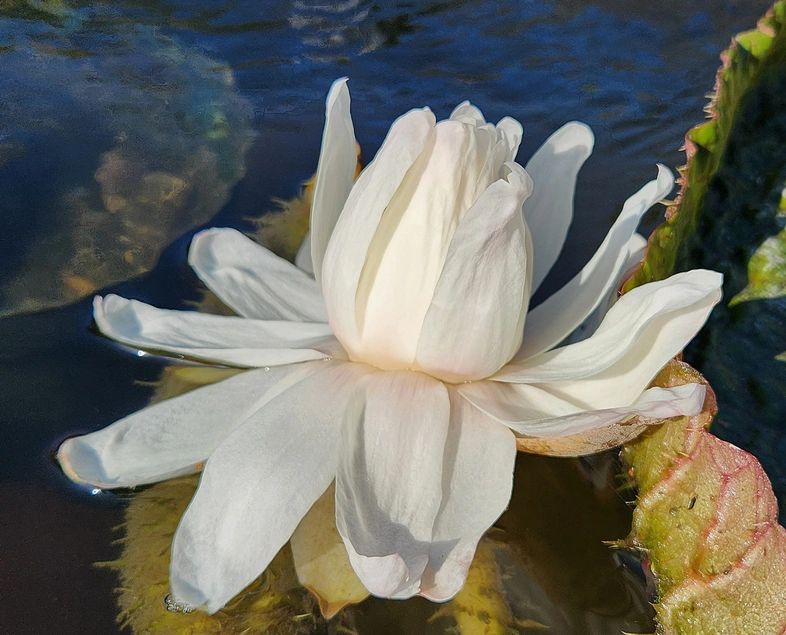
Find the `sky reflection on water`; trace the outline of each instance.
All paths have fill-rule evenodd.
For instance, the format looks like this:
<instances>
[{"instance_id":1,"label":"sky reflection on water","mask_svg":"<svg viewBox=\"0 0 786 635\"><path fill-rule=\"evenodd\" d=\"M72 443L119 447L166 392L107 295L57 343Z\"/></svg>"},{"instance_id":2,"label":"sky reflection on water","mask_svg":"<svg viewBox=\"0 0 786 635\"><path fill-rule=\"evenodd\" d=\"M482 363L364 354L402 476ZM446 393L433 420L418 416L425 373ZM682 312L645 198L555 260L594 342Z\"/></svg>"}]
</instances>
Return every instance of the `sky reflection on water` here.
<instances>
[{"instance_id":1,"label":"sky reflection on water","mask_svg":"<svg viewBox=\"0 0 786 635\"><path fill-rule=\"evenodd\" d=\"M179 166L200 153L213 124L188 125L188 113L205 114L213 105L226 114L234 145L219 151L209 215L202 206L207 190L182 205L183 214L162 239L138 241L156 246L149 268L162 248L162 261L148 277L110 287L112 291L175 309L196 298L197 282L184 263L190 231L205 223L248 228L247 219L271 208L271 196L291 197L316 166L326 90L339 75L351 77L356 132L366 158L372 157L393 118L412 107L428 105L444 118L458 102L471 98L492 121L511 114L525 124L522 161L554 130L572 118L587 122L596 133L596 151L580 176L575 221L563 257L543 286L547 294L568 280L593 254L626 197L655 175L654 162L679 165L683 133L703 116L704 94L712 88L719 54L735 32L752 27L770 3L757 1L544 1L372 2L363 0L238 2L137 0L122 5L78 2L70 4L3 3L0 31L0 191L0 232L4 257L0 262L0 283L6 310L12 310L11 280L36 268L54 278L63 272L52 270L63 233L52 227L85 227L78 211L90 207L95 224L107 223L114 213L102 194L99 168L117 145L120 131L140 136L139 152L160 153L181 138ZM100 428L145 404L151 389L140 383L155 380L163 363L155 358L139 358L88 331L91 306L84 300L65 308L0 319L3 442L0 471L0 542L4 553L15 553L0 578L0 632L26 632L109 633L115 629L110 576L85 564L113 557L111 527L121 519L118 500L67 485L47 458L63 437ZM136 237L157 229L155 211L149 212ZM181 175L169 160L147 170ZM112 110L112 102L137 107L135 117ZM222 64L232 69L234 83L219 82ZM102 256L116 259L118 246L110 245ZM657 223L659 212L647 218L646 231ZM242 166L242 146L254 135ZM89 202L75 207L72 192ZM90 93L98 77L101 93Z\"/></svg>"}]
</instances>

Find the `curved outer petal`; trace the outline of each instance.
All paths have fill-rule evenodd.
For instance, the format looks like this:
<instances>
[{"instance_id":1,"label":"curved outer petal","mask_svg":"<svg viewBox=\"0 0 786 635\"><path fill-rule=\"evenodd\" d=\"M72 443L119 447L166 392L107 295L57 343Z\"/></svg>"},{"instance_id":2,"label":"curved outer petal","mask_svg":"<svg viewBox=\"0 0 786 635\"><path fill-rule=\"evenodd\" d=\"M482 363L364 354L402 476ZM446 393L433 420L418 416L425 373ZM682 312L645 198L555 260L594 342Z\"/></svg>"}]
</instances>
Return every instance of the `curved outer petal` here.
<instances>
[{"instance_id":1,"label":"curved outer petal","mask_svg":"<svg viewBox=\"0 0 786 635\"><path fill-rule=\"evenodd\" d=\"M150 483L198 471L199 465L206 460L223 439L266 403L322 366L322 361L295 366L274 367L267 371L260 369L251 370L140 410L94 433L68 439L58 448L57 459L70 479L103 488L127 487Z\"/></svg>"},{"instance_id":2,"label":"curved outer petal","mask_svg":"<svg viewBox=\"0 0 786 635\"><path fill-rule=\"evenodd\" d=\"M357 146L350 111L350 95L346 84L348 78L341 78L333 83L328 94L326 105L326 119L315 182L310 219L311 264L317 284L321 286L322 265L331 235L353 186L357 162Z\"/></svg>"},{"instance_id":3,"label":"curved outer petal","mask_svg":"<svg viewBox=\"0 0 786 635\"><path fill-rule=\"evenodd\" d=\"M583 341L547 352L519 363L508 365L492 379L498 381L543 384L551 391L594 408L615 407L632 403L648 385L657 372L689 342L705 322L712 308L721 298L722 275L715 272L704 270L695 270L673 276L665 280L644 285L624 295L610 310L593 336Z\"/></svg>"},{"instance_id":4,"label":"curved outer petal","mask_svg":"<svg viewBox=\"0 0 786 635\"><path fill-rule=\"evenodd\" d=\"M594 410L583 410L569 414L548 418L528 419L527 404L521 404L520 413L509 407L499 408L496 399L477 399L477 393L461 391L462 395L487 415L508 426L515 432L526 437L544 438L574 435L593 430L619 424L640 423L659 423L665 419L680 416L692 416L701 411L706 390L704 384L688 384L671 388L649 388L632 405ZM497 389L492 384L485 396L492 396ZM513 419L510 414L523 415L522 419ZM500 400L510 397L505 394Z\"/></svg>"},{"instance_id":5,"label":"curved outer petal","mask_svg":"<svg viewBox=\"0 0 786 635\"><path fill-rule=\"evenodd\" d=\"M172 591L176 600L195 607L205 605L211 615L260 575L289 538L303 516L330 484L335 474L341 425L345 409L354 384L369 369L361 364L333 363L304 379L266 404L224 440L208 459L196 494L182 518L174 537L170 573Z\"/></svg>"},{"instance_id":6,"label":"curved outer petal","mask_svg":"<svg viewBox=\"0 0 786 635\"><path fill-rule=\"evenodd\" d=\"M626 201L622 211L599 248L581 272L563 287L528 314L522 347L514 359L522 360L550 349L561 342L589 316L606 296L626 267L629 257L628 243L632 238L643 214L654 204L665 197L673 187L673 177L668 169L659 164L657 179L650 182Z\"/></svg>"},{"instance_id":7,"label":"curved outer petal","mask_svg":"<svg viewBox=\"0 0 786 635\"><path fill-rule=\"evenodd\" d=\"M305 272L233 229L212 228L198 233L193 238L189 252L189 263L206 286L218 296L221 301L243 317L267 320L284 320L327 323L328 319L325 304L315 281Z\"/></svg>"},{"instance_id":8,"label":"curved outer petal","mask_svg":"<svg viewBox=\"0 0 786 635\"><path fill-rule=\"evenodd\" d=\"M368 251L368 256L359 282L356 303L357 324L361 334L362 359L384 368L409 368L413 366L422 325L444 265L453 235L466 213L475 203L480 195L498 176L489 174L487 182L478 184L478 178L487 160L494 134L493 127L483 129L458 121L441 121L436 125L433 145L419 157L405 177L382 217Z\"/></svg>"},{"instance_id":9,"label":"curved outer petal","mask_svg":"<svg viewBox=\"0 0 786 635\"><path fill-rule=\"evenodd\" d=\"M583 405L554 394L547 387L529 384L517 384L489 381L468 382L457 387L458 392L473 405L496 420L506 422L534 421L559 417L577 413L585 409Z\"/></svg>"},{"instance_id":10,"label":"curved outer petal","mask_svg":"<svg viewBox=\"0 0 786 635\"><path fill-rule=\"evenodd\" d=\"M435 521L428 564L422 578L420 594L434 601L445 601L453 597L463 587L478 541L508 506L512 488L516 448L515 437L509 429L486 416L459 395L455 389L450 389L451 412L442 470L442 503Z\"/></svg>"},{"instance_id":11,"label":"curved outer petal","mask_svg":"<svg viewBox=\"0 0 786 635\"><path fill-rule=\"evenodd\" d=\"M632 270L642 262L646 253L648 243L647 239L635 232L625 249L628 256L614 285L612 285L593 312L575 329L562 341L564 345L576 343L585 340L595 332L609 310L620 299L620 288L624 280L628 277ZM510 361L517 361L515 357Z\"/></svg>"},{"instance_id":12,"label":"curved outer petal","mask_svg":"<svg viewBox=\"0 0 786 635\"><path fill-rule=\"evenodd\" d=\"M478 126L482 126L486 124L485 118L479 108L476 107L467 100L459 104L452 112L449 118L450 120L459 121L465 120L474 122Z\"/></svg>"},{"instance_id":13,"label":"curved outer petal","mask_svg":"<svg viewBox=\"0 0 786 635\"><path fill-rule=\"evenodd\" d=\"M384 212L409 169L430 142L436 120L429 109L410 111L395 121L374 160L363 170L352 189L329 242L323 263L322 287L333 332L355 359L360 343L356 315L356 296L359 282L371 242Z\"/></svg>"},{"instance_id":14,"label":"curved outer petal","mask_svg":"<svg viewBox=\"0 0 786 635\"><path fill-rule=\"evenodd\" d=\"M343 433L341 455L336 478L336 520L354 569L365 586L372 594L383 597L407 597L419 593L420 578L428 562L432 532L442 496L443 457L450 415L449 397L445 385L423 374L409 371L389 371L369 375L362 381L348 408Z\"/></svg>"},{"instance_id":15,"label":"curved outer petal","mask_svg":"<svg viewBox=\"0 0 786 635\"><path fill-rule=\"evenodd\" d=\"M306 272L312 276L314 275L314 270L311 252L311 233L308 231L295 257L295 265L300 269Z\"/></svg>"},{"instance_id":16,"label":"curved outer petal","mask_svg":"<svg viewBox=\"0 0 786 635\"><path fill-rule=\"evenodd\" d=\"M442 273L438 281L421 329L416 358L418 366L431 375L447 381L458 381L489 376L503 366L520 346L531 276L531 259L527 252L526 227L520 215L521 204L532 190L532 183L524 169L514 163L508 163L510 172L506 180L498 180L488 188L466 214L453 236Z\"/></svg>"},{"instance_id":17,"label":"curved outer petal","mask_svg":"<svg viewBox=\"0 0 786 635\"><path fill-rule=\"evenodd\" d=\"M552 134L527 163L526 168L534 183L534 192L525 203L523 210L524 218L530 229L535 247L532 289L533 295L551 269L561 252L573 215L573 200L578 172L591 153L594 145L594 136L587 126L578 122L570 122Z\"/></svg>"},{"instance_id":18,"label":"curved outer petal","mask_svg":"<svg viewBox=\"0 0 786 635\"><path fill-rule=\"evenodd\" d=\"M122 343L147 350L164 351L188 357L239 367L272 366L318 359L328 356L341 356L341 348L331 333L328 325L315 323L253 320L247 318L219 316L189 311L178 311L159 309L138 301L130 300L114 295L98 296L94 299L94 318L102 333Z\"/></svg>"}]
</instances>

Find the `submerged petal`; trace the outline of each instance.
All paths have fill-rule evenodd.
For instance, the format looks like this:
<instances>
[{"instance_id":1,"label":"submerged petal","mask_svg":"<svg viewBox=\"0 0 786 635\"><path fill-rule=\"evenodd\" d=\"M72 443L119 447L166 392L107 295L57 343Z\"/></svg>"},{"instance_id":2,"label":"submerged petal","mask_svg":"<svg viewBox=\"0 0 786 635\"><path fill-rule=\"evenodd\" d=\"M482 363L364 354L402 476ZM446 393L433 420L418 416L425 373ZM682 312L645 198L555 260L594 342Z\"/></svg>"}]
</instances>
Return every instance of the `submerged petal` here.
<instances>
[{"instance_id":1,"label":"submerged petal","mask_svg":"<svg viewBox=\"0 0 786 635\"><path fill-rule=\"evenodd\" d=\"M303 516L330 484L335 474L341 425L345 409L354 384L369 369L362 364L328 364L279 395L255 413L223 441L207 461L197 492L181 520L174 538L170 574L173 595L177 601L196 607L205 605L208 613L214 613L262 573L279 550L290 537Z\"/></svg>"},{"instance_id":2,"label":"submerged petal","mask_svg":"<svg viewBox=\"0 0 786 635\"><path fill-rule=\"evenodd\" d=\"M347 410L336 482L336 520L354 568L363 583L372 594L383 597L406 597L418 593L420 578L428 562L434 522L442 499L443 458L450 414L450 404L447 390L443 384L423 374L407 371L391 371L372 374L363 379Z\"/></svg>"},{"instance_id":3,"label":"submerged petal","mask_svg":"<svg viewBox=\"0 0 786 635\"><path fill-rule=\"evenodd\" d=\"M322 366L322 361L303 365L274 367L266 371L257 368L145 408L93 433L68 439L61 444L56 457L71 480L105 488L128 487L155 482L198 471L217 446L235 429L266 403Z\"/></svg>"},{"instance_id":4,"label":"submerged petal","mask_svg":"<svg viewBox=\"0 0 786 635\"><path fill-rule=\"evenodd\" d=\"M243 317L267 320L284 320L328 323L325 304L315 281L305 272L233 229L223 228L214 228L197 233L192 241L189 253L189 263L203 282L228 306Z\"/></svg>"},{"instance_id":5,"label":"submerged petal","mask_svg":"<svg viewBox=\"0 0 786 635\"><path fill-rule=\"evenodd\" d=\"M293 559L299 582L316 596L323 616L327 619L331 618L346 605L358 603L370 595L353 570L343 541L336 527L335 494L335 487L331 485L303 518L294 532L290 541Z\"/></svg>"},{"instance_id":6,"label":"submerged petal","mask_svg":"<svg viewBox=\"0 0 786 635\"><path fill-rule=\"evenodd\" d=\"M531 280L531 259L527 247L526 227L520 215L521 204L532 190L532 182L520 166L510 162L508 177L492 184L469 210L453 235L442 272L437 283L420 332L416 358L418 366L431 375L447 381L471 380L491 375L507 361L520 346Z\"/></svg>"},{"instance_id":7,"label":"submerged petal","mask_svg":"<svg viewBox=\"0 0 786 635\"><path fill-rule=\"evenodd\" d=\"M322 264L331 235L346 202L353 185L357 162L357 146L350 111L350 95L346 84L348 78L343 78L334 82L329 91L326 106L326 118L318 167L316 173L310 220L311 265L317 284L321 287Z\"/></svg>"},{"instance_id":8,"label":"submerged petal","mask_svg":"<svg viewBox=\"0 0 786 635\"><path fill-rule=\"evenodd\" d=\"M94 300L94 318L102 333L124 344L152 351L164 351L192 358L240 367L271 366L318 359L328 356L342 356L342 350L326 324L304 322L266 321L237 317L218 316L190 311L179 311L159 309L135 300L129 300L113 294L102 298L98 295Z\"/></svg>"},{"instance_id":9,"label":"submerged petal","mask_svg":"<svg viewBox=\"0 0 786 635\"><path fill-rule=\"evenodd\" d=\"M516 449L515 437L509 429L488 417L469 403L454 389L450 389L451 414L443 462L442 479L442 503L434 524L428 564L422 578L420 594L434 601L445 601L453 597L463 586L479 539L492 525L507 507L511 495Z\"/></svg>"},{"instance_id":10,"label":"submerged petal","mask_svg":"<svg viewBox=\"0 0 786 635\"><path fill-rule=\"evenodd\" d=\"M371 243L383 214L409 169L430 141L436 120L429 109L411 111L395 121L375 158L359 176L349 196L329 242L323 263L322 288L326 302L332 330L351 354L355 356L360 344L359 331L356 319L356 297L359 283Z\"/></svg>"},{"instance_id":11,"label":"submerged petal","mask_svg":"<svg viewBox=\"0 0 786 635\"><path fill-rule=\"evenodd\" d=\"M523 210L524 217L530 229L535 247L532 293L536 291L556 261L562 249L573 215L573 200L577 176L581 167L592 151L595 137L587 126L578 122L570 122L552 134L527 163L526 168L535 185L533 193L525 203Z\"/></svg>"},{"instance_id":12,"label":"submerged petal","mask_svg":"<svg viewBox=\"0 0 786 635\"><path fill-rule=\"evenodd\" d=\"M581 272L558 291L528 313L523 343L515 359L523 360L548 350L560 343L590 315L605 297L624 271L629 258L629 251L626 247L633 237L642 216L651 206L666 196L673 187L673 178L668 169L660 165L657 179L650 182L626 201L622 211L599 248Z\"/></svg>"},{"instance_id":13,"label":"submerged petal","mask_svg":"<svg viewBox=\"0 0 786 635\"><path fill-rule=\"evenodd\" d=\"M631 404L649 384L658 371L688 343L703 325L713 307L721 297L722 276L714 271L694 270L673 276L669 279L641 286L624 295L609 311L595 333L586 340L550 351L520 362L510 364L494 377L495 381L543 384L562 395L594 408L612 407Z\"/></svg>"}]
</instances>

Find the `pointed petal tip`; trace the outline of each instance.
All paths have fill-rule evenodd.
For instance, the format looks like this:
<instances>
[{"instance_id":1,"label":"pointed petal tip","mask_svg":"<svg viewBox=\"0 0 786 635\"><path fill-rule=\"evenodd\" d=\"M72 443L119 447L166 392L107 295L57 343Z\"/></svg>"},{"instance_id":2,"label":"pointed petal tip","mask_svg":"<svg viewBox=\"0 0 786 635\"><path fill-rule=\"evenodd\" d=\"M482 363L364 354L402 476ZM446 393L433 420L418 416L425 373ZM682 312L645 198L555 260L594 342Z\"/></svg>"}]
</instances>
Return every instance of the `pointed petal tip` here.
<instances>
[{"instance_id":1,"label":"pointed petal tip","mask_svg":"<svg viewBox=\"0 0 786 635\"><path fill-rule=\"evenodd\" d=\"M658 163L657 165L658 173L656 180L657 186L658 198L662 198L670 193L674 186L674 179L673 174L669 168L662 164Z\"/></svg>"},{"instance_id":2,"label":"pointed petal tip","mask_svg":"<svg viewBox=\"0 0 786 635\"><path fill-rule=\"evenodd\" d=\"M210 255L209 247L210 247L209 241L219 237L229 236L233 234L240 234L243 238L247 238L242 233L232 228L226 228L212 227L198 232L193 236L189 246L187 261L190 266L194 267L197 262L200 255ZM207 247L207 252L204 251Z\"/></svg>"},{"instance_id":3,"label":"pointed petal tip","mask_svg":"<svg viewBox=\"0 0 786 635\"><path fill-rule=\"evenodd\" d=\"M76 483L82 484L86 483L77 473L74 469L70 457L70 451L75 441L75 438L68 438L59 447L56 454L56 459L65 475L72 481Z\"/></svg>"},{"instance_id":4,"label":"pointed petal tip","mask_svg":"<svg viewBox=\"0 0 786 635\"><path fill-rule=\"evenodd\" d=\"M385 556L363 556L357 553L351 545L345 540L353 568L365 587L372 595L383 598L389 598L394 596L413 582L410 578L410 572L403 558L396 553Z\"/></svg>"},{"instance_id":5,"label":"pointed petal tip","mask_svg":"<svg viewBox=\"0 0 786 635\"><path fill-rule=\"evenodd\" d=\"M57 450L56 458L63 472L72 482L82 485L87 485L107 489L132 485L128 483L119 483L116 478L108 476L98 452L89 442L85 442L84 438L91 435L84 435L66 439Z\"/></svg>"},{"instance_id":6,"label":"pointed petal tip","mask_svg":"<svg viewBox=\"0 0 786 635\"><path fill-rule=\"evenodd\" d=\"M212 615L223 607L230 598L223 602L216 599L209 599L205 593L194 585L184 580L174 568L170 564L170 594L169 598L174 605L194 610L200 608L204 608L208 614Z\"/></svg>"},{"instance_id":7,"label":"pointed petal tip","mask_svg":"<svg viewBox=\"0 0 786 635\"><path fill-rule=\"evenodd\" d=\"M349 99L349 91L347 83L349 79L346 75L335 80L331 85L329 89L326 101L328 105L328 107L338 99L343 98Z\"/></svg>"},{"instance_id":8,"label":"pointed petal tip","mask_svg":"<svg viewBox=\"0 0 786 635\"><path fill-rule=\"evenodd\" d=\"M508 170L507 174L504 178L509 184L522 190L525 192L525 197L529 196L532 193L534 185L531 177L524 167L514 161L510 161L503 164Z\"/></svg>"},{"instance_id":9,"label":"pointed petal tip","mask_svg":"<svg viewBox=\"0 0 786 635\"><path fill-rule=\"evenodd\" d=\"M595 139L592 129L585 123L578 121L570 121L553 133L552 138L559 141L555 148L558 152L570 149L581 145L587 149L587 154L590 155L594 147Z\"/></svg>"}]
</instances>

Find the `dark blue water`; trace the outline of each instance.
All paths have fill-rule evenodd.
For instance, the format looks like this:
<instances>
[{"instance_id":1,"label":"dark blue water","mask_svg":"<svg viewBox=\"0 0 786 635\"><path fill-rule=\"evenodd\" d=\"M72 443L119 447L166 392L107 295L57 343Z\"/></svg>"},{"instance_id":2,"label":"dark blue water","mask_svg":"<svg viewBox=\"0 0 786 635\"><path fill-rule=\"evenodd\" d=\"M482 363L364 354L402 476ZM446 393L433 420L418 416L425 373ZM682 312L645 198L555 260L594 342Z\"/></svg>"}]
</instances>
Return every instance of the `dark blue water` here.
<instances>
[{"instance_id":1,"label":"dark blue water","mask_svg":"<svg viewBox=\"0 0 786 635\"><path fill-rule=\"evenodd\" d=\"M91 494L67 484L48 457L65 436L97 429L144 405L163 362L133 357L90 331L90 301L76 298L100 287L176 309L197 296L197 282L184 263L189 237L198 226L217 224L249 229L248 219L271 209L271 196L291 197L316 166L326 90L337 76L350 76L356 132L366 157L372 157L393 118L412 107L428 105L443 117L461 100L472 99L492 121L511 114L525 125L521 162L555 129L572 118L587 122L596 133L596 150L580 177L575 220L563 258L543 286L547 293L569 279L591 257L626 197L655 175L654 162L680 165L683 134L703 116L704 94L712 88L719 54L735 32L752 27L769 3L696 1L412 2L224 2L212 1L47 4L18 2L1 4L0 39L0 276L0 386L0 633L115 633L111 574L90 564L116 556L111 528L121 520L121 503L109 494ZM655 212L646 219L646 231L659 221Z\"/></svg>"}]
</instances>

